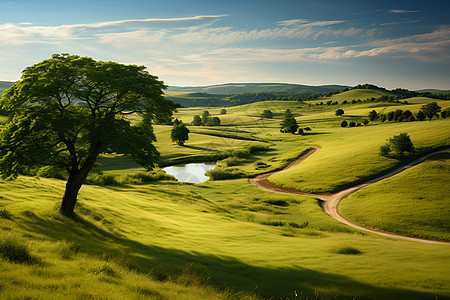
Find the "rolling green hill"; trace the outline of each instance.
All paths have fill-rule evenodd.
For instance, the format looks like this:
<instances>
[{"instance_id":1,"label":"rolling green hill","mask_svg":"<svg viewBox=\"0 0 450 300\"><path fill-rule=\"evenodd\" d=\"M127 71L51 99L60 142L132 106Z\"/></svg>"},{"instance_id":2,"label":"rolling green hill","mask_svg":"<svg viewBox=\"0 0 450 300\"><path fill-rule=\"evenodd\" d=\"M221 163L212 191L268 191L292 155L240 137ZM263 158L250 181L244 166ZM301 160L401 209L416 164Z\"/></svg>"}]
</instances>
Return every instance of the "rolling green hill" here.
<instances>
[{"instance_id":1,"label":"rolling green hill","mask_svg":"<svg viewBox=\"0 0 450 300\"><path fill-rule=\"evenodd\" d=\"M337 90L343 90L349 86L333 85L311 86L295 84L273 83L230 83L226 84L194 87L179 87L175 86L169 87L168 91L189 92L196 92L216 94L231 94L251 92L272 92L295 93L309 94L324 93Z\"/></svg>"}]
</instances>

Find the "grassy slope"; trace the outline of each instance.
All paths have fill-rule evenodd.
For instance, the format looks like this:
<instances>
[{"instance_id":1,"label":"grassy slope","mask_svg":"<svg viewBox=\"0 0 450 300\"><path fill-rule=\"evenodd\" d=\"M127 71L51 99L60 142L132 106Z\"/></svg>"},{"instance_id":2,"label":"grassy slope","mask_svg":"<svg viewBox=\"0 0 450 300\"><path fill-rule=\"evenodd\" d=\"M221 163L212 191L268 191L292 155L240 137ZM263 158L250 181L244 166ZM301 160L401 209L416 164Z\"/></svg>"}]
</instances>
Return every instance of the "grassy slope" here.
<instances>
[{"instance_id":1,"label":"grassy slope","mask_svg":"<svg viewBox=\"0 0 450 300\"><path fill-rule=\"evenodd\" d=\"M448 249L442 246L422 244L359 234L325 215L313 198L278 194L262 191L248 184L245 179L229 181L210 182L200 185L169 183L159 183L147 185L107 187L83 186L79 204L77 211L83 221L75 222L59 217L53 208L59 203L64 183L56 180L21 177L17 182L0 182L0 212L5 208L13 218L0 217L0 237L12 232L28 241L33 254L39 256L44 263L34 266L11 264L0 260L0 287L2 295L45 297L49 295L79 298L93 298L105 295L111 298L137 298L147 296L158 298L222 298L230 294L237 298L254 293L271 296L294 297L294 291L312 296L316 290L329 297L336 295L369 298L423 298L438 295L450 297L448 270ZM342 119L334 116L335 107L309 107L296 102L279 102L273 101L226 109L229 126L219 127L228 130L236 129L249 132L250 136L267 140L275 150L255 156L239 167L254 175L265 170L255 170L254 161L262 161L270 165L268 170L281 167L311 145L319 144L323 149L307 159L318 172L339 185L341 178L355 176L354 170L361 171L360 165L369 162L374 164L369 174L396 163L374 155L385 139L399 132L408 131L418 147L448 143L448 120L392 124L343 129L338 126ZM252 141L220 138L202 134L192 134L187 144L194 147L180 147L170 143L167 126L156 126L155 131L159 138L157 146L165 156L208 154L208 149L241 148ZM302 126L312 126L312 134L304 136L279 133L280 113L272 120L259 120L258 115L265 108L281 113L287 108L292 108ZM57 256L63 247L53 243L63 239L78 245L80 252L67 261ZM371 103L345 106L346 118L361 118L371 110ZM114 162L108 172L125 174L135 172L137 166L124 159ZM350 246L360 249L361 255L338 255L334 249ZM194 114L201 114L202 108L180 110L179 116L190 121ZM314 156L324 152L334 161L332 169ZM306 170L300 169L286 178L294 182ZM306 183L315 184L320 177L311 171ZM282 221L284 226L263 225ZM430 99L423 99L414 104L419 106ZM303 228L288 226L291 221ZM246 294L234 294L242 290Z\"/></svg>"},{"instance_id":2,"label":"grassy slope","mask_svg":"<svg viewBox=\"0 0 450 300\"><path fill-rule=\"evenodd\" d=\"M239 298L244 296L236 291L252 294L293 297L295 293L312 296L316 291L323 296L357 296L362 298L411 299L435 295L450 296L448 276L448 251L446 247L383 238L377 236L359 234L325 215L313 198L279 194L262 191L242 180L215 182L199 185L166 183L138 186L104 187L84 186L80 194L80 201L77 211L81 220L77 222L60 217L52 208L59 202L64 183L56 180L21 177L15 182L0 182L0 206L9 213L11 219L2 218L1 235L13 233L28 241L32 254L41 259L41 265L17 265L0 260L2 295L30 297L64 296L70 298L105 296L109 298L137 298L147 295L170 298L220 298L229 293ZM59 257L61 240L78 245L79 253L66 260ZM350 246L363 252L359 255L334 254L335 249ZM305 228L262 225L265 222L293 222ZM277 206L269 203L281 203L285 206Z\"/></svg>"},{"instance_id":3,"label":"grassy slope","mask_svg":"<svg viewBox=\"0 0 450 300\"><path fill-rule=\"evenodd\" d=\"M391 178L387 179L365 188L346 199L340 204L340 212L346 217L356 223L380 228L384 230L405 235L450 241L450 224L449 220L450 210L448 195L442 195L442 187L448 187L450 168L450 153L448 152L433 157L420 164L409 169Z\"/></svg>"}]
</instances>

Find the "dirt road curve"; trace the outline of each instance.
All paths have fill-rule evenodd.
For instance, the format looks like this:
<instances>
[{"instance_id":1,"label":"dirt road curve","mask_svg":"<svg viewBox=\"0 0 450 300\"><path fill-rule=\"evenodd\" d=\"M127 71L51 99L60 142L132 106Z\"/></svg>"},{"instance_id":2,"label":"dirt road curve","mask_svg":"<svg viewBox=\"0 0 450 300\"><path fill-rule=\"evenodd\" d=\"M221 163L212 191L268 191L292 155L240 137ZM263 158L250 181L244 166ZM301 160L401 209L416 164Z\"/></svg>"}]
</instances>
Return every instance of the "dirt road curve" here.
<instances>
[{"instance_id":1,"label":"dirt road curve","mask_svg":"<svg viewBox=\"0 0 450 300\"><path fill-rule=\"evenodd\" d=\"M327 193L321 194L305 193L295 189L278 186L268 181L268 177L273 174L287 169L301 162L320 149L321 148L316 146L281 170L263 174L257 176L248 180L249 182L258 187L265 190L284 193L297 194L311 196L319 199L323 201L322 207L325 212L332 217L337 220L354 228L384 236L426 243L450 245L450 242L437 241L403 236L379 230L363 227L344 218L339 212L339 206L340 202L351 194L366 186L381 180L395 175L410 167L415 165L430 157L439 153L445 152L450 150L450 148L437 151L423 156L407 164L396 169L389 173L371 180L336 193Z\"/></svg>"}]
</instances>

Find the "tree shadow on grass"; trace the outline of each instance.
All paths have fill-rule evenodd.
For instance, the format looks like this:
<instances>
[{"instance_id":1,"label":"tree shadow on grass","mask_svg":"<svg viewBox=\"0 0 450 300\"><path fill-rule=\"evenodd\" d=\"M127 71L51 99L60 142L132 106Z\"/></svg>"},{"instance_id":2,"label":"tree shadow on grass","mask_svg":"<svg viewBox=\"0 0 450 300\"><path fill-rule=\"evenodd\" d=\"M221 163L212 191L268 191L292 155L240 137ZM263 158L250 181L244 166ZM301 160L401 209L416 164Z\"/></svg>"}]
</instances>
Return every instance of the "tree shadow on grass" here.
<instances>
[{"instance_id":1,"label":"tree shadow on grass","mask_svg":"<svg viewBox=\"0 0 450 300\"><path fill-rule=\"evenodd\" d=\"M81 216L77 216L74 220L63 217L39 216L29 212L15 219L19 226L31 233L44 236L54 241L65 240L74 243L79 246L79 251L91 255L95 255L106 260L112 260L132 270L145 274L150 274L156 280L164 281L169 280L175 280L188 272L190 276L194 276L198 282L212 286L220 290L239 292L254 293L265 298L277 299L290 297L296 299L295 295L301 293L305 297L317 297L317 290L325 290L319 294L320 297L337 299L358 297L358 299L400 299L435 298L430 294L407 290L382 288L362 283L345 276L317 271L295 266L288 268L265 268L246 264L232 257L211 255L198 252L188 252L176 249L143 244L126 238L117 232L110 232L85 219Z\"/></svg>"}]
</instances>

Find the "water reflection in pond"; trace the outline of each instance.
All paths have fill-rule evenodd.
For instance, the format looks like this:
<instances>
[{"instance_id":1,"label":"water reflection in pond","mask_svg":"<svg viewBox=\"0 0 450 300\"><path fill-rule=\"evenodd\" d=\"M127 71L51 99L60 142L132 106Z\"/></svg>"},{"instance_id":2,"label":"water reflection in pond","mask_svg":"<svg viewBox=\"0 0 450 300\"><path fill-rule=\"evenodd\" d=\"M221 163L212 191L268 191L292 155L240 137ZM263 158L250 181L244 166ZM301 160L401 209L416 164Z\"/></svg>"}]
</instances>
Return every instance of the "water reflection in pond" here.
<instances>
[{"instance_id":1,"label":"water reflection in pond","mask_svg":"<svg viewBox=\"0 0 450 300\"><path fill-rule=\"evenodd\" d=\"M171 166L163 168L163 169L167 174L172 175L180 182L202 183L209 179L205 174L208 170L214 169L216 165L215 164L197 163L191 163L183 165L175 166Z\"/></svg>"}]
</instances>

